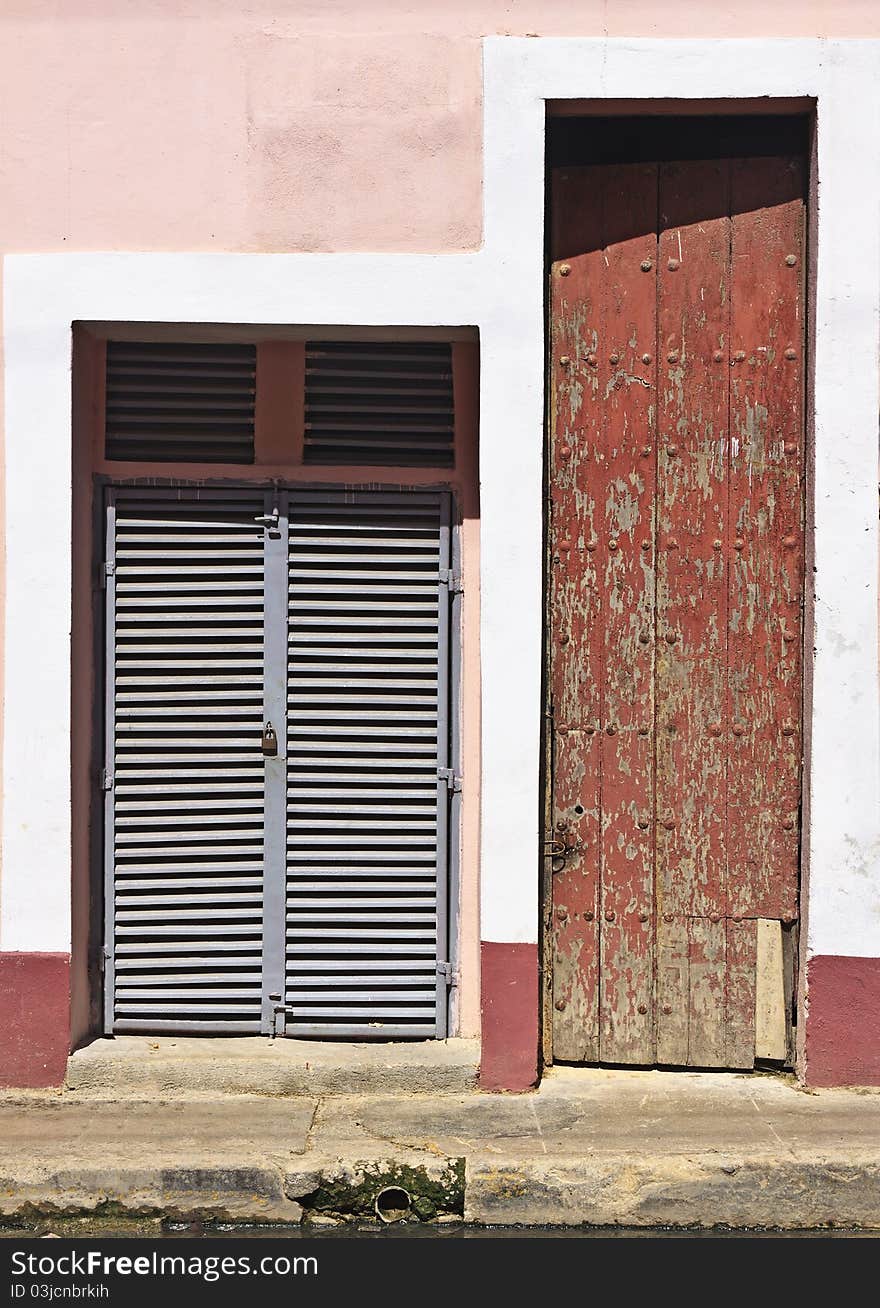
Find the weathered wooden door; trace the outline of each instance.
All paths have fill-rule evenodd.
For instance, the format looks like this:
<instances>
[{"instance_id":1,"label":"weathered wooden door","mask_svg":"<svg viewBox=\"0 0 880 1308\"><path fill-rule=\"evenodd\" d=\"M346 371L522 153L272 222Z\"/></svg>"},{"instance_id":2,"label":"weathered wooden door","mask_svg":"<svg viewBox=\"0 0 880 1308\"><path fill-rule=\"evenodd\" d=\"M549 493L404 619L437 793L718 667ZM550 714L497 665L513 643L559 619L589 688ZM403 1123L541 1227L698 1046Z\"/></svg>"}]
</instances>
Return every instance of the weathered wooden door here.
<instances>
[{"instance_id":1,"label":"weathered wooden door","mask_svg":"<svg viewBox=\"0 0 880 1308\"><path fill-rule=\"evenodd\" d=\"M550 359L550 670L552 874L546 899L552 980L546 1022L556 1060L714 1067L751 1067L756 1057L756 978L762 970L758 940L778 941L797 916L801 764L803 539L804 216L802 163L789 157L575 167L553 172Z\"/></svg>"}]
</instances>

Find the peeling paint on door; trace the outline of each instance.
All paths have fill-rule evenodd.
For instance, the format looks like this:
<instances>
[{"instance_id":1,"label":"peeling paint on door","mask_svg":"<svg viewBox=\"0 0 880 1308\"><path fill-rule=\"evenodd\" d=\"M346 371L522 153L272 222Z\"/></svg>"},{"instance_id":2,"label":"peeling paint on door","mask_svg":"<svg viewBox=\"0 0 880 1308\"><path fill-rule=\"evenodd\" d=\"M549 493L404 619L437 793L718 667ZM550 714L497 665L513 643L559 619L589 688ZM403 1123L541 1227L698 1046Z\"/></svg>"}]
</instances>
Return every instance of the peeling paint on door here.
<instances>
[{"instance_id":1,"label":"peeling paint on door","mask_svg":"<svg viewBox=\"0 0 880 1308\"><path fill-rule=\"evenodd\" d=\"M743 1067L754 1065L756 920L797 920L801 735L803 540L804 177L799 160L776 158L570 167L553 172L550 361L550 553L549 652L552 890L548 896L553 1056L564 1061Z\"/></svg>"}]
</instances>

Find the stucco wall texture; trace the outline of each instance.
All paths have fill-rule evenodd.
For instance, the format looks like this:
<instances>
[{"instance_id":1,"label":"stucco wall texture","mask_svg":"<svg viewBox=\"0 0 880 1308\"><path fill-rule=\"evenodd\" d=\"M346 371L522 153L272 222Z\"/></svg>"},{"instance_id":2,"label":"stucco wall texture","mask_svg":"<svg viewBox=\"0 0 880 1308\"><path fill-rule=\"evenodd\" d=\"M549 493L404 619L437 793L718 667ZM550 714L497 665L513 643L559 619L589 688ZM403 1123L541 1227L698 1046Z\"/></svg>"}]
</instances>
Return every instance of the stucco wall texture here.
<instances>
[{"instance_id":1,"label":"stucco wall texture","mask_svg":"<svg viewBox=\"0 0 880 1308\"><path fill-rule=\"evenodd\" d=\"M488 35L707 37L880 35L880 7L872 0L626 0L203 0L5 0L0 8L0 252L72 250L381 251L454 251L478 247L481 234L481 36Z\"/></svg>"}]
</instances>

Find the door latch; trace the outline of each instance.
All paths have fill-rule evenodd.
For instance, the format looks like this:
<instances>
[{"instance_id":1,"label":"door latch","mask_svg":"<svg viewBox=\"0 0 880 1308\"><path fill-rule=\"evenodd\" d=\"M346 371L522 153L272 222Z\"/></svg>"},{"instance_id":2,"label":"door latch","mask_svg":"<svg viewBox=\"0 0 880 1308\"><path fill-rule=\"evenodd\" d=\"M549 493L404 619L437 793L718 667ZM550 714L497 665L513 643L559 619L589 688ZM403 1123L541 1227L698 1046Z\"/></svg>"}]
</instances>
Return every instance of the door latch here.
<instances>
[{"instance_id":1,"label":"door latch","mask_svg":"<svg viewBox=\"0 0 880 1308\"><path fill-rule=\"evenodd\" d=\"M263 729L261 746L263 755L267 757L275 757L278 753L278 742L276 733L271 723L267 721Z\"/></svg>"},{"instance_id":2,"label":"door latch","mask_svg":"<svg viewBox=\"0 0 880 1308\"><path fill-rule=\"evenodd\" d=\"M265 527L270 536L276 536L280 535L279 524L280 514L277 505L271 513L258 515L253 519L257 524Z\"/></svg>"},{"instance_id":3,"label":"door latch","mask_svg":"<svg viewBox=\"0 0 880 1308\"><path fill-rule=\"evenodd\" d=\"M583 843L572 839L570 832L562 826L558 826L553 834L545 840L544 849L545 854L551 861L551 871L555 873L563 871L569 858L583 850Z\"/></svg>"}]
</instances>

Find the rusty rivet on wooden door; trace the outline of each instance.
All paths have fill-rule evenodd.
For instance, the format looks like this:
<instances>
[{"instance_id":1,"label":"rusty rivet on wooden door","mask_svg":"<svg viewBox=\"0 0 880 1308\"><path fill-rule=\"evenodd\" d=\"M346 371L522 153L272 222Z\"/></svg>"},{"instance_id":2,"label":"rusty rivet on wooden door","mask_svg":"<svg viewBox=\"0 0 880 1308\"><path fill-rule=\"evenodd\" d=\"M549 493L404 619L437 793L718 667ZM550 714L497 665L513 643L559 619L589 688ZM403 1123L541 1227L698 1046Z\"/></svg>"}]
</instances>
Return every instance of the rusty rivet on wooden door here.
<instances>
[{"instance_id":1,"label":"rusty rivet on wooden door","mask_svg":"<svg viewBox=\"0 0 880 1308\"><path fill-rule=\"evenodd\" d=\"M637 825L640 830L644 830L648 829L649 825L649 821L646 817L638 820ZM644 920L643 918L639 920Z\"/></svg>"},{"instance_id":2,"label":"rusty rivet on wooden door","mask_svg":"<svg viewBox=\"0 0 880 1308\"><path fill-rule=\"evenodd\" d=\"M672 457L675 457L678 453L678 449L677 445L672 444L667 447L667 454Z\"/></svg>"},{"instance_id":3,"label":"rusty rivet on wooden door","mask_svg":"<svg viewBox=\"0 0 880 1308\"><path fill-rule=\"evenodd\" d=\"M740 551L744 548L744 542L741 538L737 538L734 542L734 546L735 550Z\"/></svg>"},{"instance_id":4,"label":"rusty rivet on wooden door","mask_svg":"<svg viewBox=\"0 0 880 1308\"><path fill-rule=\"evenodd\" d=\"M722 729L721 725L716 723L709 726L709 732L713 737L720 737L722 733Z\"/></svg>"},{"instance_id":5,"label":"rusty rivet on wooden door","mask_svg":"<svg viewBox=\"0 0 880 1308\"><path fill-rule=\"evenodd\" d=\"M790 631L786 629L782 633L783 640L787 643L793 642L796 638L796 633Z\"/></svg>"},{"instance_id":6,"label":"rusty rivet on wooden door","mask_svg":"<svg viewBox=\"0 0 880 1308\"><path fill-rule=\"evenodd\" d=\"M614 537L608 542L608 547L610 551L616 551L618 548L618 542Z\"/></svg>"},{"instance_id":7,"label":"rusty rivet on wooden door","mask_svg":"<svg viewBox=\"0 0 880 1308\"><path fill-rule=\"evenodd\" d=\"M612 724L608 724L606 727L606 734L610 736L614 736L617 730L616 726Z\"/></svg>"},{"instance_id":8,"label":"rusty rivet on wooden door","mask_svg":"<svg viewBox=\"0 0 880 1308\"><path fill-rule=\"evenodd\" d=\"M586 550L591 553L595 551L596 547L596 542L589 542L586 546Z\"/></svg>"},{"instance_id":9,"label":"rusty rivet on wooden door","mask_svg":"<svg viewBox=\"0 0 880 1308\"><path fill-rule=\"evenodd\" d=\"M596 728L593 724L585 726L585 731L586 735L591 736L596 732Z\"/></svg>"},{"instance_id":10,"label":"rusty rivet on wooden door","mask_svg":"<svg viewBox=\"0 0 880 1308\"><path fill-rule=\"evenodd\" d=\"M559 922L564 922L568 920L568 913L566 909L560 907L556 911L556 917Z\"/></svg>"},{"instance_id":11,"label":"rusty rivet on wooden door","mask_svg":"<svg viewBox=\"0 0 880 1308\"><path fill-rule=\"evenodd\" d=\"M639 737L643 738L647 738L649 736L650 732L648 728L640 728L638 732Z\"/></svg>"},{"instance_id":12,"label":"rusty rivet on wooden door","mask_svg":"<svg viewBox=\"0 0 880 1308\"><path fill-rule=\"evenodd\" d=\"M561 1012L565 1009L566 1005L566 1001L562 999L557 999L554 1006L556 1010Z\"/></svg>"},{"instance_id":13,"label":"rusty rivet on wooden door","mask_svg":"<svg viewBox=\"0 0 880 1308\"><path fill-rule=\"evenodd\" d=\"M643 259L640 264L640 268L643 272L647 272L651 271L653 265L651 259Z\"/></svg>"},{"instance_id":14,"label":"rusty rivet on wooden door","mask_svg":"<svg viewBox=\"0 0 880 1308\"><path fill-rule=\"evenodd\" d=\"M709 915L709 921L714 924L718 924L721 920L721 916L717 913L713 913Z\"/></svg>"},{"instance_id":15,"label":"rusty rivet on wooden door","mask_svg":"<svg viewBox=\"0 0 880 1308\"><path fill-rule=\"evenodd\" d=\"M644 551L650 551L651 547L651 540L644 540L641 544L641 549Z\"/></svg>"},{"instance_id":16,"label":"rusty rivet on wooden door","mask_svg":"<svg viewBox=\"0 0 880 1308\"><path fill-rule=\"evenodd\" d=\"M678 540L672 538L667 541L667 549L670 551L674 551L678 549Z\"/></svg>"},{"instance_id":17,"label":"rusty rivet on wooden door","mask_svg":"<svg viewBox=\"0 0 880 1308\"><path fill-rule=\"evenodd\" d=\"M609 362L613 365L617 365L619 361L619 355L616 353L612 353L609 357Z\"/></svg>"},{"instance_id":18,"label":"rusty rivet on wooden door","mask_svg":"<svg viewBox=\"0 0 880 1308\"><path fill-rule=\"evenodd\" d=\"M784 356L787 360L792 361L797 358L797 352L794 348L790 347L784 351Z\"/></svg>"},{"instance_id":19,"label":"rusty rivet on wooden door","mask_svg":"<svg viewBox=\"0 0 880 1308\"><path fill-rule=\"evenodd\" d=\"M795 547L797 544L797 538L792 535L787 535L783 540L783 544L785 547L790 549Z\"/></svg>"},{"instance_id":20,"label":"rusty rivet on wooden door","mask_svg":"<svg viewBox=\"0 0 880 1308\"><path fill-rule=\"evenodd\" d=\"M674 915L671 913L663 913L663 919L665 923L670 924L674 921Z\"/></svg>"},{"instance_id":21,"label":"rusty rivet on wooden door","mask_svg":"<svg viewBox=\"0 0 880 1308\"><path fill-rule=\"evenodd\" d=\"M594 921L594 912L590 910L586 910L583 915L585 921Z\"/></svg>"},{"instance_id":22,"label":"rusty rivet on wooden door","mask_svg":"<svg viewBox=\"0 0 880 1308\"><path fill-rule=\"evenodd\" d=\"M794 828L794 823L792 819L785 819L782 824L784 830L789 831Z\"/></svg>"},{"instance_id":23,"label":"rusty rivet on wooden door","mask_svg":"<svg viewBox=\"0 0 880 1308\"><path fill-rule=\"evenodd\" d=\"M745 732L745 727L740 724L736 724L732 727L732 731L735 736L741 737Z\"/></svg>"},{"instance_id":24,"label":"rusty rivet on wooden door","mask_svg":"<svg viewBox=\"0 0 880 1308\"><path fill-rule=\"evenodd\" d=\"M785 262L787 266L792 267L796 266L797 262L797 257L793 254L788 254L785 258Z\"/></svg>"},{"instance_id":25,"label":"rusty rivet on wooden door","mask_svg":"<svg viewBox=\"0 0 880 1308\"><path fill-rule=\"evenodd\" d=\"M566 459L570 457L571 453L571 448L567 445L563 445L560 449L560 456L562 459Z\"/></svg>"},{"instance_id":26,"label":"rusty rivet on wooden door","mask_svg":"<svg viewBox=\"0 0 880 1308\"><path fill-rule=\"evenodd\" d=\"M558 271L560 276L564 277L569 275L571 271L571 266L568 264L561 264Z\"/></svg>"},{"instance_id":27,"label":"rusty rivet on wooden door","mask_svg":"<svg viewBox=\"0 0 880 1308\"><path fill-rule=\"evenodd\" d=\"M679 359L679 355L677 351L670 351L667 355L667 361L670 363L677 363Z\"/></svg>"},{"instance_id":28,"label":"rusty rivet on wooden door","mask_svg":"<svg viewBox=\"0 0 880 1308\"><path fill-rule=\"evenodd\" d=\"M666 819L663 824L665 829L668 831L674 830L676 824L673 819Z\"/></svg>"},{"instance_id":29,"label":"rusty rivet on wooden door","mask_svg":"<svg viewBox=\"0 0 880 1308\"><path fill-rule=\"evenodd\" d=\"M596 353L589 353L586 357L587 364L591 367L596 367L598 363L598 359Z\"/></svg>"},{"instance_id":30,"label":"rusty rivet on wooden door","mask_svg":"<svg viewBox=\"0 0 880 1308\"><path fill-rule=\"evenodd\" d=\"M604 915L605 920L612 923L615 919L615 912L612 910L607 910Z\"/></svg>"},{"instance_id":31,"label":"rusty rivet on wooden door","mask_svg":"<svg viewBox=\"0 0 880 1308\"><path fill-rule=\"evenodd\" d=\"M646 912L641 912L638 916L640 922L644 923L650 921L650 914Z\"/></svg>"},{"instance_id":32,"label":"rusty rivet on wooden door","mask_svg":"<svg viewBox=\"0 0 880 1308\"><path fill-rule=\"evenodd\" d=\"M638 1007L638 1013L642 1015L646 1014L648 1010L646 1004L639 1004Z\"/></svg>"},{"instance_id":33,"label":"rusty rivet on wooden door","mask_svg":"<svg viewBox=\"0 0 880 1308\"><path fill-rule=\"evenodd\" d=\"M796 454L798 449L797 442L785 442L784 447L784 452L789 455Z\"/></svg>"},{"instance_id":34,"label":"rusty rivet on wooden door","mask_svg":"<svg viewBox=\"0 0 880 1308\"><path fill-rule=\"evenodd\" d=\"M646 645L649 643L650 638L648 632L642 632L639 637L639 643Z\"/></svg>"},{"instance_id":35,"label":"rusty rivet on wooden door","mask_svg":"<svg viewBox=\"0 0 880 1308\"><path fill-rule=\"evenodd\" d=\"M652 357L649 352L642 355L642 362L647 365L652 362Z\"/></svg>"},{"instance_id":36,"label":"rusty rivet on wooden door","mask_svg":"<svg viewBox=\"0 0 880 1308\"><path fill-rule=\"evenodd\" d=\"M672 632L668 632L666 635L666 641L669 645L674 644L677 638L676 633Z\"/></svg>"},{"instance_id":37,"label":"rusty rivet on wooden door","mask_svg":"<svg viewBox=\"0 0 880 1308\"><path fill-rule=\"evenodd\" d=\"M560 644L565 645L569 643L570 637L567 633L560 634Z\"/></svg>"},{"instance_id":38,"label":"rusty rivet on wooden door","mask_svg":"<svg viewBox=\"0 0 880 1308\"><path fill-rule=\"evenodd\" d=\"M564 367L568 367L571 362L570 356L564 355L559 357L559 362L560 366Z\"/></svg>"},{"instance_id":39,"label":"rusty rivet on wooden door","mask_svg":"<svg viewBox=\"0 0 880 1308\"><path fill-rule=\"evenodd\" d=\"M795 729L792 725L788 725L783 726L782 731L783 736L789 737L795 735Z\"/></svg>"},{"instance_id":40,"label":"rusty rivet on wooden door","mask_svg":"<svg viewBox=\"0 0 880 1308\"><path fill-rule=\"evenodd\" d=\"M679 261L674 258L670 258L667 263L667 267L669 271L675 271L679 269L680 265Z\"/></svg>"},{"instance_id":41,"label":"rusty rivet on wooden door","mask_svg":"<svg viewBox=\"0 0 880 1308\"><path fill-rule=\"evenodd\" d=\"M560 542L560 550L567 552L571 550L571 541L566 539Z\"/></svg>"},{"instance_id":42,"label":"rusty rivet on wooden door","mask_svg":"<svg viewBox=\"0 0 880 1308\"><path fill-rule=\"evenodd\" d=\"M723 353L720 349L713 351L713 360L717 363L723 361Z\"/></svg>"},{"instance_id":43,"label":"rusty rivet on wooden door","mask_svg":"<svg viewBox=\"0 0 880 1308\"><path fill-rule=\"evenodd\" d=\"M641 453L642 457L647 457L651 455L652 451L652 446L646 446L642 448Z\"/></svg>"},{"instance_id":44,"label":"rusty rivet on wooden door","mask_svg":"<svg viewBox=\"0 0 880 1308\"><path fill-rule=\"evenodd\" d=\"M664 1004L662 1008L663 1015L670 1015L672 1012L672 1008L669 1004Z\"/></svg>"},{"instance_id":45,"label":"rusty rivet on wooden door","mask_svg":"<svg viewBox=\"0 0 880 1308\"><path fill-rule=\"evenodd\" d=\"M719 552L722 548L722 542L719 538L713 541L713 549Z\"/></svg>"}]
</instances>

